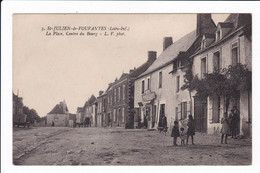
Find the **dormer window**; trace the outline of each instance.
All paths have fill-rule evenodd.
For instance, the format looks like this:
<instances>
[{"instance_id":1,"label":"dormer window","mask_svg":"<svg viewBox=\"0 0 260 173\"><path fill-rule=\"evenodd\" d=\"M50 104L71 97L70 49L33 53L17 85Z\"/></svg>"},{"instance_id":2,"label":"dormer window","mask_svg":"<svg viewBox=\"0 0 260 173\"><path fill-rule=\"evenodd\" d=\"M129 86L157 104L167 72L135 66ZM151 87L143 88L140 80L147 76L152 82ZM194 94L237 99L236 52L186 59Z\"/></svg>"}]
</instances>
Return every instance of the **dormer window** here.
<instances>
[{"instance_id":1,"label":"dormer window","mask_svg":"<svg viewBox=\"0 0 260 173\"><path fill-rule=\"evenodd\" d=\"M207 45L206 44L206 39L204 39L203 41L202 39L201 48L201 49L205 49Z\"/></svg>"},{"instance_id":2,"label":"dormer window","mask_svg":"<svg viewBox=\"0 0 260 173\"><path fill-rule=\"evenodd\" d=\"M220 30L219 29L216 33L216 41L219 41L221 38L220 34Z\"/></svg>"},{"instance_id":3,"label":"dormer window","mask_svg":"<svg viewBox=\"0 0 260 173\"><path fill-rule=\"evenodd\" d=\"M182 61L183 60L178 60L177 63L177 67L180 68L183 66Z\"/></svg>"}]
</instances>

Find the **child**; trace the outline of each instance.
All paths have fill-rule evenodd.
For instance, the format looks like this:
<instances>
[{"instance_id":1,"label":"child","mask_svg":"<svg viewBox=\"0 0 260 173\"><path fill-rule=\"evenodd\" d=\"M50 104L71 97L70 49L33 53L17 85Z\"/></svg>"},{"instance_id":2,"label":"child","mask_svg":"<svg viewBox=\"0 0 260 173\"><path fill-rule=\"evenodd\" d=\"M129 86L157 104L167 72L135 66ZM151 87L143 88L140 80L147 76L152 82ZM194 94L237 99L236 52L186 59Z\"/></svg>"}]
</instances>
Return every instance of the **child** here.
<instances>
[{"instance_id":1,"label":"child","mask_svg":"<svg viewBox=\"0 0 260 173\"><path fill-rule=\"evenodd\" d=\"M227 144L227 136L231 133L230 131L230 127L228 117L228 115L225 111L223 118L221 120L222 127L221 130L221 135L222 133L221 140L221 144L223 144L223 139L225 134L225 144Z\"/></svg>"},{"instance_id":2,"label":"child","mask_svg":"<svg viewBox=\"0 0 260 173\"><path fill-rule=\"evenodd\" d=\"M185 146L185 142L186 138L187 137L185 131L184 133L184 129L182 126L180 129L181 133L180 131L181 145Z\"/></svg>"},{"instance_id":3,"label":"child","mask_svg":"<svg viewBox=\"0 0 260 173\"><path fill-rule=\"evenodd\" d=\"M178 122L176 121L174 121L174 125L172 129L171 137L175 138L173 140L173 145L176 146L177 146L177 139L180 135L179 131Z\"/></svg>"}]
</instances>

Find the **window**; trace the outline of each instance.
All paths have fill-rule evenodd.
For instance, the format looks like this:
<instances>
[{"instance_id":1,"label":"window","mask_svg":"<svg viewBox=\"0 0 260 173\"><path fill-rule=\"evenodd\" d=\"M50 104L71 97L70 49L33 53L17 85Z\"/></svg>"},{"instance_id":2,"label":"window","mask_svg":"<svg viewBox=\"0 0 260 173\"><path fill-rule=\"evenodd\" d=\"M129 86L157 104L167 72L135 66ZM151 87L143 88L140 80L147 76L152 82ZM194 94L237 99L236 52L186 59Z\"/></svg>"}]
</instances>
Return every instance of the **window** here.
<instances>
[{"instance_id":1,"label":"window","mask_svg":"<svg viewBox=\"0 0 260 173\"><path fill-rule=\"evenodd\" d=\"M175 110L175 121L178 121L178 107L176 107Z\"/></svg>"},{"instance_id":2,"label":"window","mask_svg":"<svg viewBox=\"0 0 260 173\"><path fill-rule=\"evenodd\" d=\"M204 74L206 73L206 57L202 59L201 60L201 78L204 78Z\"/></svg>"},{"instance_id":3,"label":"window","mask_svg":"<svg viewBox=\"0 0 260 173\"><path fill-rule=\"evenodd\" d=\"M114 109L113 114L113 121L116 122L116 109Z\"/></svg>"},{"instance_id":4,"label":"window","mask_svg":"<svg viewBox=\"0 0 260 173\"><path fill-rule=\"evenodd\" d=\"M177 66L178 68L182 67L182 60L178 60L177 62Z\"/></svg>"},{"instance_id":5,"label":"window","mask_svg":"<svg viewBox=\"0 0 260 173\"><path fill-rule=\"evenodd\" d=\"M118 87L118 100L117 101L119 102L121 98L120 97L120 88L122 87Z\"/></svg>"},{"instance_id":6,"label":"window","mask_svg":"<svg viewBox=\"0 0 260 173\"><path fill-rule=\"evenodd\" d=\"M117 118L119 124L121 118L121 116L120 118L121 114L121 109L120 108L116 111L118 111L117 114Z\"/></svg>"},{"instance_id":7,"label":"window","mask_svg":"<svg viewBox=\"0 0 260 173\"><path fill-rule=\"evenodd\" d=\"M122 117L121 122L124 123L125 121L124 108L123 106L122 111Z\"/></svg>"},{"instance_id":8,"label":"window","mask_svg":"<svg viewBox=\"0 0 260 173\"><path fill-rule=\"evenodd\" d=\"M231 50L232 56L232 65L235 66L239 63L238 52L238 43L237 42L233 44L232 45L232 52Z\"/></svg>"},{"instance_id":9,"label":"window","mask_svg":"<svg viewBox=\"0 0 260 173\"><path fill-rule=\"evenodd\" d=\"M114 104L116 101L116 89L114 89Z\"/></svg>"},{"instance_id":10,"label":"window","mask_svg":"<svg viewBox=\"0 0 260 173\"><path fill-rule=\"evenodd\" d=\"M213 112L212 119L212 123L219 123L220 121L220 97L214 97L213 100Z\"/></svg>"},{"instance_id":11,"label":"window","mask_svg":"<svg viewBox=\"0 0 260 173\"><path fill-rule=\"evenodd\" d=\"M179 106L175 108L176 113L175 117L179 119L183 120L187 118L188 114L190 114L190 104L191 106L190 102L188 103L185 101L186 102L182 102L177 105Z\"/></svg>"},{"instance_id":12,"label":"window","mask_svg":"<svg viewBox=\"0 0 260 173\"><path fill-rule=\"evenodd\" d=\"M201 44L201 49L205 49L206 47L206 39L204 39Z\"/></svg>"},{"instance_id":13,"label":"window","mask_svg":"<svg viewBox=\"0 0 260 173\"><path fill-rule=\"evenodd\" d=\"M180 88L180 76L177 76L176 79L176 93L178 93Z\"/></svg>"},{"instance_id":14,"label":"window","mask_svg":"<svg viewBox=\"0 0 260 173\"><path fill-rule=\"evenodd\" d=\"M148 78L147 81L147 90L150 90L150 78Z\"/></svg>"},{"instance_id":15,"label":"window","mask_svg":"<svg viewBox=\"0 0 260 173\"><path fill-rule=\"evenodd\" d=\"M185 119L187 118L187 102L182 102L181 109L182 107L182 117L180 118Z\"/></svg>"},{"instance_id":16,"label":"window","mask_svg":"<svg viewBox=\"0 0 260 173\"><path fill-rule=\"evenodd\" d=\"M220 40L220 31L217 31L216 34L216 41Z\"/></svg>"},{"instance_id":17,"label":"window","mask_svg":"<svg viewBox=\"0 0 260 173\"><path fill-rule=\"evenodd\" d=\"M123 94L123 100L125 100L125 85L123 85L123 91L122 96Z\"/></svg>"},{"instance_id":18,"label":"window","mask_svg":"<svg viewBox=\"0 0 260 173\"><path fill-rule=\"evenodd\" d=\"M213 55L213 61L214 69L220 69L221 67L220 56L220 52L215 52Z\"/></svg>"},{"instance_id":19,"label":"window","mask_svg":"<svg viewBox=\"0 0 260 173\"><path fill-rule=\"evenodd\" d=\"M159 72L159 88L162 88L162 72Z\"/></svg>"},{"instance_id":20,"label":"window","mask_svg":"<svg viewBox=\"0 0 260 173\"><path fill-rule=\"evenodd\" d=\"M144 93L144 89L145 81L143 79L142 84L142 95Z\"/></svg>"}]
</instances>

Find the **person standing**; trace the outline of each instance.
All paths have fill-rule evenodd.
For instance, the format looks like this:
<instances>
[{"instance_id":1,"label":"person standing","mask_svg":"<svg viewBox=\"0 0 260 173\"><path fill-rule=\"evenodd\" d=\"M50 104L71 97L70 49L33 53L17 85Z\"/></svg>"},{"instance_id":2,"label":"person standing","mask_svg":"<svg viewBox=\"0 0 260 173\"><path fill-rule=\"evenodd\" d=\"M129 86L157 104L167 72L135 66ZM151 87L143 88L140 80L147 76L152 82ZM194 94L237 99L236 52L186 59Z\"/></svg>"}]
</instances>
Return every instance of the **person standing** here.
<instances>
[{"instance_id":1,"label":"person standing","mask_svg":"<svg viewBox=\"0 0 260 173\"><path fill-rule=\"evenodd\" d=\"M162 118L162 124L163 130L166 134L167 130L167 117L164 115Z\"/></svg>"},{"instance_id":2,"label":"person standing","mask_svg":"<svg viewBox=\"0 0 260 173\"><path fill-rule=\"evenodd\" d=\"M180 135L178 123L178 121L174 121L174 125L172 129L171 136L172 138L173 136L173 145L176 146L177 146L177 139Z\"/></svg>"},{"instance_id":3,"label":"person standing","mask_svg":"<svg viewBox=\"0 0 260 173\"><path fill-rule=\"evenodd\" d=\"M187 125L188 126L187 135L186 145L188 145L188 140L190 135L192 140L192 145L194 145L194 140L193 136L195 135L195 129L194 120L192 116L193 115L189 115L188 117L189 119Z\"/></svg>"},{"instance_id":4,"label":"person standing","mask_svg":"<svg viewBox=\"0 0 260 173\"><path fill-rule=\"evenodd\" d=\"M221 120L222 127L221 130L221 135L222 133L221 138L221 144L223 144L223 141L225 135L225 144L227 144L227 138L229 134L230 136L230 127L228 118L228 114L225 112L222 119Z\"/></svg>"}]
</instances>

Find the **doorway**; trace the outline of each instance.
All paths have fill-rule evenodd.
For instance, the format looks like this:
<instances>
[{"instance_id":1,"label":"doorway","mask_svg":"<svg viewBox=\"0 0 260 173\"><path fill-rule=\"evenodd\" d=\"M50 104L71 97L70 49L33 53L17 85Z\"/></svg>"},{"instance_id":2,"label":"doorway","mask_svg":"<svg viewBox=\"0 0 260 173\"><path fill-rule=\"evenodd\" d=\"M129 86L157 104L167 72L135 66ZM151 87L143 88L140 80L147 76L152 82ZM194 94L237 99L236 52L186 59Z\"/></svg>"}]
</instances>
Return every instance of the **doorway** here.
<instances>
[{"instance_id":1,"label":"doorway","mask_svg":"<svg viewBox=\"0 0 260 173\"><path fill-rule=\"evenodd\" d=\"M194 99L194 119L195 127L195 131L202 132L207 132L207 98L202 98L198 96L195 96Z\"/></svg>"}]
</instances>

